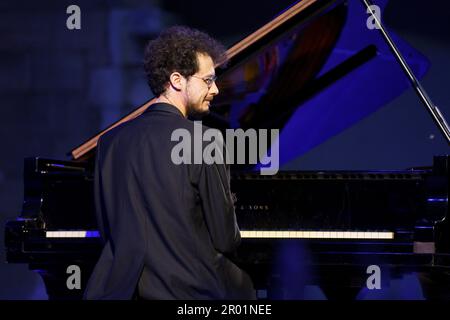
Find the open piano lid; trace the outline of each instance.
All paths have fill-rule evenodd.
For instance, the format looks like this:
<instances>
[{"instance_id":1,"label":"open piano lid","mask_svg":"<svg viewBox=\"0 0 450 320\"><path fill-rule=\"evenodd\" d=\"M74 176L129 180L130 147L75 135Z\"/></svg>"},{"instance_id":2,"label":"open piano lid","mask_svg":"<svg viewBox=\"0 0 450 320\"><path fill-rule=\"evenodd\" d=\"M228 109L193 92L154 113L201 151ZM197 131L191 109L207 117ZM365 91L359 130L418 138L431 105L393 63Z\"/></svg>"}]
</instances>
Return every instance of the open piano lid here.
<instances>
[{"instance_id":1,"label":"open piano lid","mask_svg":"<svg viewBox=\"0 0 450 320\"><path fill-rule=\"evenodd\" d=\"M411 87L406 76L379 32L368 27L370 18L363 3L358 0L301 0L271 21L227 50L229 61L226 66L217 70L220 94L214 100L210 115L202 119L205 125L220 128L280 128L279 145L280 166L300 156L373 113ZM151 100L70 152L74 159L87 160L93 156L98 138L113 127L138 116L152 104ZM396 36L391 34L397 46L406 58L411 69L418 78L422 78L428 68L427 59ZM388 0L380 0L375 3L383 10Z\"/></svg>"}]
</instances>

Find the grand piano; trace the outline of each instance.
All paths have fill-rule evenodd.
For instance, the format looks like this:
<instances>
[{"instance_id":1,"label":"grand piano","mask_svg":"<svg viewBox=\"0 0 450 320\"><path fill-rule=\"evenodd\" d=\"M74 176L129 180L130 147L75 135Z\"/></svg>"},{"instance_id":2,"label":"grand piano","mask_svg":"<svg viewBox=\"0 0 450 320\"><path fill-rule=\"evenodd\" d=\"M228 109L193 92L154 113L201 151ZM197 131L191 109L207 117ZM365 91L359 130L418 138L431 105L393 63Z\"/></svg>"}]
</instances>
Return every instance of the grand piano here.
<instances>
[{"instance_id":1,"label":"grand piano","mask_svg":"<svg viewBox=\"0 0 450 320\"><path fill-rule=\"evenodd\" d=\"M450 232L448 200L449 156L436 154L427 165L394 170L337 170L281 171L272 176L258 175L258 166L232 165L232 191L237 195L236 212L243 238L242 245L232 258L252 276L260 299L303 299L305 285L317 285L328 299L354 299L359 291L366 288L369 268L376 266L392 280L408 273L418 274L425 297L429 299L449 299L450 277ZM229 128L272 128L281 129L277 142L281 166L300 156L373 113L406 90L415 90L420 100L448 142L448 127L437 107L432 104L417 79L426 74L427 60L399 38L394 42L372 10L371 3L365 0L302 0L287 9L274 19L228 49L229 64L217 69L220 93L204 124L223 130ZM152 99L71 151L69 161L36 157L26 158L24 162L24 199L22 212L18 218L7 222L5 234L6 260L10 263L26 263L42 276L50 299L80 299L102 247L95 219L93 196L93 177L96 142L101 135L119 124L137 117L153 104ZM73 265L81 270L81 287L74 288L67 285ZM387 1L376 1L381 8ZM378 27L370 29L368 20ZM403 57L399 52L406 52L408 60Z\"/></svg>"}]
</instances>

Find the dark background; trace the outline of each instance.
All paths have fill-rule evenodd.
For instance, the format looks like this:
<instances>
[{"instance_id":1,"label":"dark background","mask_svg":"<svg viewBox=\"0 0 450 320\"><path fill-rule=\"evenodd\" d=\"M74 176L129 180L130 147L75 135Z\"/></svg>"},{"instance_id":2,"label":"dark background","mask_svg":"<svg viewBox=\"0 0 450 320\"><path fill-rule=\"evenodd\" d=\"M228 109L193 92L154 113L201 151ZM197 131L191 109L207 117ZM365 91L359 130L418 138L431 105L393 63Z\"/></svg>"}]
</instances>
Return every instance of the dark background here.
<instances>
[{"instance_id":1,"label":"dark background","mask_svg":"<svg viewBox=\"0 0 450 320\"><path fill-rule=\"evenodd\" d=\"M20 213L23 196L23 157L34 156L67 159L67 152L97 132L149 99L152 93L147 88L142 67L142 52L145 42L170 25L184 24L204 30L229 46L270 20L294 1L252 1L229 0L225 1L158 1L152 0L115 1L111 0L35 1L7 0L0 3L0 136L2 141L0 163L0 238L3 239L5 220L13 219ZM433 154L448 153L448 148L424 108L419 104L413 91L409 90L375 113L297 159L284 166L289 169L400 169L415 165L431 165ZM450 119L450 77L450 3L444 0L420 1L391 0L382 17L384 23L429 59L431 66L422 82L432 99ZM39 276L27 270L27 265L6 265L2 240L0 247L0 299L46 299L45 289ZM80 5L82 30L69 31L66 27L66 8L72 4Z\"/></svg>"}]
</instances>

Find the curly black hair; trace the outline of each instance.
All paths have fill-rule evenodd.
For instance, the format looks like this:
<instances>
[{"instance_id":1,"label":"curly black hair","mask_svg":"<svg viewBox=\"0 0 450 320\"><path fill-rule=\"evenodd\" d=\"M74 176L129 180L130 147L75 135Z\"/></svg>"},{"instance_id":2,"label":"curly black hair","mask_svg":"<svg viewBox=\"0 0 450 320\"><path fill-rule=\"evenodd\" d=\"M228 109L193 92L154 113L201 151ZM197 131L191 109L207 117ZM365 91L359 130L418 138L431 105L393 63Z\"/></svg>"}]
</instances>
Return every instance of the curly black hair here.
<instances>
[{"instance_id":1,"label":"curly black hair","mask_svg":"<svg viewBox=\"0 0 450 320\"><path fill-rule=\"evenodd\" d=\"M169 80L171 74L176 71L185 77L191 76L197 72L199 68L197 58L198 53L209 55L215 64L224 64L226 59L224 46L204 32L184 26L175 26L167 29L160 34L156 39L149 41L145 49L144 60L144 67L146 74L148 83L153 93L158 96L166 90L166 85Z\"/></svg>"}]
</instances>

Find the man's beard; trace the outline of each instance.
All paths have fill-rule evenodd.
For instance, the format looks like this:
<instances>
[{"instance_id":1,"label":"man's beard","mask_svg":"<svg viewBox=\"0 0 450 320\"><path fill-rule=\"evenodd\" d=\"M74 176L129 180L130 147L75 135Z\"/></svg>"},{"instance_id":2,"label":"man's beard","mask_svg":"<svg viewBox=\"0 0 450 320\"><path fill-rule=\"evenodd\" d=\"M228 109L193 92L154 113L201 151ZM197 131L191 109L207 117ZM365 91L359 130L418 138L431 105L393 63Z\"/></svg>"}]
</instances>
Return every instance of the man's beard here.
<instances>
[{"instance_id":1,"label":"man's beard","mask_svg":"<svg viewBox=\"0 0 450 320\"><path fill-rule=\"evenodd\" d=\"M209 114L210 112L209 108L205 109L207 110L202 110L199 108L195 108L195 107L191 105L192 106L188 106L187 110L188 116L190 119L196 120L200 120L203 117Z\"/></svg>"}]
</instances>

